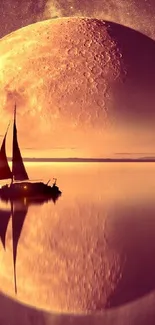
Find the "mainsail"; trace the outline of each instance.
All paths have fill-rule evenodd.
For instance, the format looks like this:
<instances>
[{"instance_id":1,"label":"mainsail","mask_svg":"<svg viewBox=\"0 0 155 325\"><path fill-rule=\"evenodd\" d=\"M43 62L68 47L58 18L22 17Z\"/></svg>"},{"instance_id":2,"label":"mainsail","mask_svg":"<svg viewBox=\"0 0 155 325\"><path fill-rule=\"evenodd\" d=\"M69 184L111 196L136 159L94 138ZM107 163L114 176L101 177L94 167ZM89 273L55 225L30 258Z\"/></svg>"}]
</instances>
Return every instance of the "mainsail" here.
<instances>
[{"instance_id":1,"label":"mainsail","mask_svg":"<svg viewBox=\"0 0 155 325\"><path fill-rule=\"evenodd\" d=\"M24 165L22 157L20 151L17 138L16 118L16 106L15 104L14 118L13 135L13 147L12 164L12 173L14 180L18 180L20 181L27 180L29 179L25 168Z\"/></svg>"},{"instance_id":2,"label":"mainsail","mask_svg":"<svg viewBox=\"0 0 155 325\"><path fill-rule=\"evenodd\" d=\"M5 179L7 179L12 178L12 174L7 160L6 151L6 138L9 126L8 127L6 133L4 137L0 151L0 180Z\"/></svg>"}]
</instances>

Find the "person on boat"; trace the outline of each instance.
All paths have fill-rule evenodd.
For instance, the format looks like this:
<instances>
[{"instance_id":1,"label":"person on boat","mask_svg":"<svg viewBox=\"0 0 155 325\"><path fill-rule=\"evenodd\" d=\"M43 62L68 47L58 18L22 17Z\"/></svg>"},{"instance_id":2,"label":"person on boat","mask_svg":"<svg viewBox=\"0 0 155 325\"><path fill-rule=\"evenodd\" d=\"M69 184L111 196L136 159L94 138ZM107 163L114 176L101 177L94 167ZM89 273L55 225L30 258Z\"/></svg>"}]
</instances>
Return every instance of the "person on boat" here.
<instances>
[{"instance_id":1,"label":"person on boat","mask_svg":"<svg viewBox=\"0 0 155 325\"><path fill-rule=\"evenodd\" d=\"M53 178L54 182L53 183L53 187L57 187L56 186L57 179L55 178Z\"/></svg>"}]
</instances>

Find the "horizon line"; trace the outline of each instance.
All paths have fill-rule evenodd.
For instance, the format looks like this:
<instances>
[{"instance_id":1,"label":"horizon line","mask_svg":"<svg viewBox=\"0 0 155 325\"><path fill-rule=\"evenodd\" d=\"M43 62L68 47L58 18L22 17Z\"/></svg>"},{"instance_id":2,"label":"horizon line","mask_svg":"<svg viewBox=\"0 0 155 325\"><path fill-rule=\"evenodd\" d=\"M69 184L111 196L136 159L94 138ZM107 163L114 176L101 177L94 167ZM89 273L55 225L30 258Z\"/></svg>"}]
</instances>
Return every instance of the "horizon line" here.
<instances>
[{"instance_id":1,"label":"horizon line","mask_svg":"<svg viewBox=\"0 0 155 325\"><path fill-rule=\"evenodd\" d=\"M23 157L23 161L26 162L76 162L74 163L79 162L96 162L100 163L105 162L155 162L155 157L150 157L132 158L94 158L84 158L80 157L80 158L75 157L61 158L47 158ZM8 161L12 161L12 157L8 157Z\"/></svg>"}]
</instances>

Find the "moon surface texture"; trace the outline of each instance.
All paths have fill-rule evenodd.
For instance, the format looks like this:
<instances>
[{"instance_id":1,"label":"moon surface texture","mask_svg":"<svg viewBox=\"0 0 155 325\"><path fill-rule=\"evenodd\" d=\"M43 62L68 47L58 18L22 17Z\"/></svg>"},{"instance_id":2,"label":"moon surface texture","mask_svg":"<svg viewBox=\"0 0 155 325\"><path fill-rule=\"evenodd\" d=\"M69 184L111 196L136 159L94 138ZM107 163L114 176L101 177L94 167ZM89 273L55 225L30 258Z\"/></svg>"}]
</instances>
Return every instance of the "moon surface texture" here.
<instances>
[{"instance_id":1,"label":"moon surface texture","mask_svg":"<svg viewBox=\"0 0 155 325\"><path fill-rule=\"evenodd\" d=\"M154 134L155 106L154 86L155 76L155 46L154 41L143 35L128 28L116 24L95 19L79 18L62 18L33 24L14 32L0 40L0 97L1 107L0 111L1 123L1 134L5 131L8 121L12 115L14 104L16 100L18 113L18 126L22 148L31 146L42 150L49 149L53 146L67 148L77 148L73 155L103 157L107 151L114 152L125 149L142 150L151 150L150 135Z\"/></svg>"}]
</instances>

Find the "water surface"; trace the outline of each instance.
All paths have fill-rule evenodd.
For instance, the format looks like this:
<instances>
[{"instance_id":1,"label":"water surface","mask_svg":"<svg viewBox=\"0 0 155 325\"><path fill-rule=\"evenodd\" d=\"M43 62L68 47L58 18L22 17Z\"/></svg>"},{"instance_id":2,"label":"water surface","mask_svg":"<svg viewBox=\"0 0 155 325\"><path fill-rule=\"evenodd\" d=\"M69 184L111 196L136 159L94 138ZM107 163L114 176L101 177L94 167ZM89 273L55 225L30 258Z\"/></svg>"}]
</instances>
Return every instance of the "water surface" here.
<instances>
[{"instance_id":1,"label":"water surface","mask_svg":"<svg viewBox=\"0 0 155 325\"><path fill-rule=\"evenodd\" d=\"M46 182L54 177L58 177L58 185L62 191L62 195L55 204L51 201L42 205L29 205L18 245L16 269L17 269L17 283L18 291L16 296L14 292L12 254L12 235L11 220L9 221L6 238L6 251L0 245L0 284L1 292L24 303L53 312L92 313L100 312L108 308L124 306L142 298L154 292L155 286L154 274L155 270L155 163L149 163L36 163L38 164L28 163L26 165L30 178L35 179L41 179ZM6 206L1 201L1 209L6 211Z\"/></svg>"}]
</instances>

